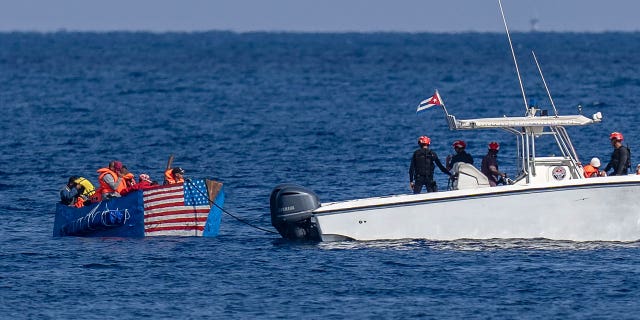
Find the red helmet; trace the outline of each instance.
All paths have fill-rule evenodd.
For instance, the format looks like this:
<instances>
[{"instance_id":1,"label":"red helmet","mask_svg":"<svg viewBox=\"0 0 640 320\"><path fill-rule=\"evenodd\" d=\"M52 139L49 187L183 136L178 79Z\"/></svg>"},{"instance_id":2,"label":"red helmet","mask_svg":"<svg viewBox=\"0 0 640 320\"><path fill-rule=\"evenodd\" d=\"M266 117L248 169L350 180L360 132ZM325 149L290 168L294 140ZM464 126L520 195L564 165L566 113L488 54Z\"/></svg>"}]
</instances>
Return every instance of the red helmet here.
<instances>
[{"instance_id":1,"label":"red helmet","mask_svg":"<svg viewBox=\"0 0 640 320\"><path fill-rule=\"evenodd\" d=\"M495 151L499 150L500 146L498 142L492 141L494 142L490 142L488 146L489 150L497 150Z\"/></svg>"},{"instance_id":2,"label":"red helmet","mask_svg":"<svg viewBox=\"0 0 640 320\"><path fill-rule=\"evenodd\" d=\"M421 145L430 145L431 140L430 139L429 137L425 136L421 136L420 138L419 136L418 143Z\"/></svg>"},{"instance_id":3,"label":"red helmet","mask_svg":"<svg viewBox=\"0 0 640 320\"><path fill-rule=\"evenodd\" d=\"M453 144L453 148L466 148L466 143L462 140L456 140Z\"/></svg>"},{"instance_id":4,"label":"red helmet","mask_svg":"<svg viewBox=\"0 0 640 320\"><path fill-rule=\"evenodd\" d=\"M614 140L622 141L624 138L622 134L618 132L613 132L612 134L611 132L609 139L611 140L616 139Z\"/></svg>"}]
</instances>

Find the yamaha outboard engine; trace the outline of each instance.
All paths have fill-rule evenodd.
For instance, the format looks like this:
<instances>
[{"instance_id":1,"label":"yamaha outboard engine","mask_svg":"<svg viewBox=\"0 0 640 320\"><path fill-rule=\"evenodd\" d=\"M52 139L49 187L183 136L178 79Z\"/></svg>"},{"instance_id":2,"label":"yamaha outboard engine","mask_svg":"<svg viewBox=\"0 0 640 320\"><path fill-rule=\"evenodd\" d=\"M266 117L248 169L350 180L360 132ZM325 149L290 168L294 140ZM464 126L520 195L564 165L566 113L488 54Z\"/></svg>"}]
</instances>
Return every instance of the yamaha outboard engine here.
<instances>
[{"instance_id":1,"label":"yamaha outboard engine","mask_svg":"<svg viewBox=\"0 0 640 320\"><path fill-rule=\"evenodd\" d=\"M313 191L297 185L291 184L282 184L275 187L271 193L270 198L270 207L272 224L284 238L294 240L319 240L320 238L316 227L311 221L312 211L321 206L317 196Z\"/></svg>"}]
</instances>

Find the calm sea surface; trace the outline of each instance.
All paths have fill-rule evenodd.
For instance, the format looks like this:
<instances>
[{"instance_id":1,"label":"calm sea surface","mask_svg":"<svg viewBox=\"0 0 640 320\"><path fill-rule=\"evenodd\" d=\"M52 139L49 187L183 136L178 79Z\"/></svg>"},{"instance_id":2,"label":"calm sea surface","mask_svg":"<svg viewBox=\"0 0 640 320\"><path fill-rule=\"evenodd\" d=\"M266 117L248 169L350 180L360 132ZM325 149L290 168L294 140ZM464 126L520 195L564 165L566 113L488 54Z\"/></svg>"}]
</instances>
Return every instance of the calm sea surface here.
<instances>
[{"instance_id":1,"label":"calm sea surface","mask_svg":"<svg viewBox=\"0 0 640 320\"><path fill-rule=\"evenodd\" d=\"M449 132L442 109L435 108L416 116L415 106L438 88L449 112L461 118L523 115L525 108L504 34L412 34L148 33L50 33L0 33L0 149L0 316L4 319L120 319L159 318L197 319L218 317L275 319L296 318L404 319L409 318L607 318L640 318L640 243L581 243L538 240L465 240L446 242L421 240L323 243L293 243L224 216L219 238L156 238L134 239L51 237L57 193L70 175L82 175L97 183L95 170L118 158L135 173L147 173L159 180L170 153L189 176L214 178L225 183L228 211L254 225L271 230L268 208L269 191L278 183L293 182L315 190L323 202L408 193L408 164L418 136L429 135L433 148L444 161L455 139L465 139L478 164L490 140L501 141L501 168L515 175L515 139L503 132ZM640 33L575 34L515 33L513 37L528 98L535 98L543 109L552 110L530 52L534 49L560 114L575 114L579 105L586 116L601 110L605 118L601 124L569 131L583 163L596 155L606 164L611 151L607 134L620 130L632 151L633 164L640 162L640 114ZM542 155L555 153L543 140L539 145ZM436 171L440 188L446 188L446 176Z\"/></svg>"}]
</instances>

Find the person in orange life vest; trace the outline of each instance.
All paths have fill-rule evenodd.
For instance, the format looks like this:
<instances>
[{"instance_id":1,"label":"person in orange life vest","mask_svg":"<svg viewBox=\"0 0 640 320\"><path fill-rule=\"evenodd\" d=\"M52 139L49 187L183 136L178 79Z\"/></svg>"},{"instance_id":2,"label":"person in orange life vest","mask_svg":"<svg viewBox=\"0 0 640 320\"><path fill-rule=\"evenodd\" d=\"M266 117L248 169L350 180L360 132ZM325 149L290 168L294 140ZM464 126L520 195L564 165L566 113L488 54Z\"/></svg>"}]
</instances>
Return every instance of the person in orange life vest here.
<instances>
[{"instance_id":1,"label":"person in orange life vest","mask_svg":"<svg viewBox=\"0 0 640 320\"><path fill-rule=\"evenodd\" d=\"M158 185L157 181L152 181L149 175L144 173L139 175L138 183L136 183L136 184L126 188L121 194L123 196L129 193L140 190L144 191Z\"/></svg>"},{"instance_id":2,"label":"person in orange life vest","mask_svg":"<svg viewBox=\"0 0 640 320\"><path fill-rule=\"evenodd\" d=\"M127 167L123 165L121 170L121 174L123 178L125 186L125 188L128 188L134 186L136 183L134 174L130 172L129 171Z\"/></svg>"},{"instance_id":3,"label":"person in orange life vest","mask_svg":"<svg viewBox=\"0 0 640 320\"><path fill-rule=\"evenodd\" d=\"M165 171L165 179L164 183L165 185L169 184L182 183L184 182L184 171L181 167L177 167L175 168L170 168Z\"/></svg>"},{"instance_id":4,"label":"person in orange life vest","mask_svg":"<svg viewBox=\"0 0 640 320\"><path fill-rule=\"evenodd\" d=\"M101 199L107 199L115 197L121 197L120 192L126 188L124 181L121 174L122 167L122 163L119 161L112 161L107 168L102 168L97 170L99 175L98 179L100 186L97 193L101 194Z\"/></svg>"},{"instance_id":5,"label":"person in orange life vest","mask_svg":"<svg viewBox=\"0 0 640 320\"><path fill-rule=\"evenodd\" d=\"M587 178L603 176L606 176L606 173L604 171L600 171L599 168L601 164L600 160L595 157L591 159L590 164L587 165L583 167L584 175Z\"/></svg>"}]
</instances>

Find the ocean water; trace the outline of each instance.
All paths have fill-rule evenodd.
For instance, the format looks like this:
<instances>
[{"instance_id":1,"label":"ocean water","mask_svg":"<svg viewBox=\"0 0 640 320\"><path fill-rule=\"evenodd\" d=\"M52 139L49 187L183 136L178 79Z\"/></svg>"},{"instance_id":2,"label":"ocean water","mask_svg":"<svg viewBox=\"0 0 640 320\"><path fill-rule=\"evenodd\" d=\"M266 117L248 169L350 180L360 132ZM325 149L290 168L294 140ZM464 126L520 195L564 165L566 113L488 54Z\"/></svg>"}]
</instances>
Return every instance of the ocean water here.
<instances>
[{"instance_id":1,"label":"ocean water","mask_svg":"<svg viewBox=\"0 0 640 320\"><path fill-rule=\"evenodd\" d=\"M500 166L515 175L515 139L503 132L449 132L442 109L434 108L416 116L415 106L438 89L450 113L462 118L523 115L525 108L505 35L487 33L441 34L378 33L364 34L228 33L0 33L0 109L2 114L0 149L0 317L21 319L258 318L351 318L356 319L403 318L508 318L531 319L565 318L636 319L640 310L640 243L570 242L540 239L431 241L419 240L321 243L297 243L282 240L279 235L256 229L225 214L218 238L153 238L135 239L51 237L57 193L70 175L81 175L97 182L95 170L118 158L136 174L144 172L159 180L170 153L189 176L214 178L224 183L227 194L225 209L248 223L271 231L268 197L274 185L288 181L316 190L322 202L408 193L408 164L418 136L427 134L441 159L452 153L451 142L463 138L479 164L489 141L501 141ZM569 131L583 163L596 156L606 163L611 152L607 134L620 130L632 151L633 164L638 164L640 84L640 33L516 33L512 35L527 95L552 114L552 109L530 53L534 49L560 114L603 112L603 123ZM444 174L435 172L441 189L447 188ZM554 153L543 140L538 146L542 153Z\"/></svg>"}]
</instances>

